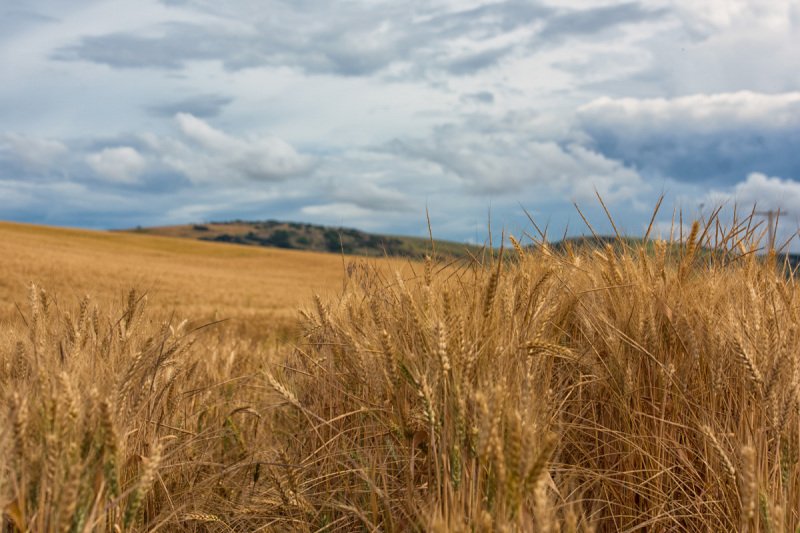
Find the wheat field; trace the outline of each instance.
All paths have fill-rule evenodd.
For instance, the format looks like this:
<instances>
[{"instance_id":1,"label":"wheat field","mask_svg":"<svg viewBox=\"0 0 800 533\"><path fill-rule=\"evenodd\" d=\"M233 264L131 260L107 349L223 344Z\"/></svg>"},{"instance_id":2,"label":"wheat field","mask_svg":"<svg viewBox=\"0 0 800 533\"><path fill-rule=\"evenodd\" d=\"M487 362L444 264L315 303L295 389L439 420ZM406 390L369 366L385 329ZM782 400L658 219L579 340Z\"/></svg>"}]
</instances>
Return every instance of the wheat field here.
<instances>
[{"instance_id":1,"label":"wheat field","mask_svg":"<svg viewBox=\"0 0 800 533\"><path fill-rule=\"evenodd\" d=\"M435 256L420 264L360 261L342 268L342 257L296 255L271 279L277 260L267 252L213 244L102 235L3 227L3 329L0 344L0 500L4 531L796 531L800 525L799 300L794 278L773 256L756 255L757 239L747 220L722 229L715 223L695 223L683 243L621 241L607 246L512 248L461 266L441 264ZM270 316L291 317L290 306L301 306L298 325L270 343ZM258 328L202 322L227 314L243 321L259 319ZM234 259L254 271L224 273Z\"/></svg>"},{"instance_id":2,"label":"wheat field","mask_svg":"<svg viewBox=\"0 0 800 533\"><path fill-rule=\"evenodd\" d=\"M340 292L346 266L341 256L336 255L239 246L125 233L79 230L0 222L0 325L18 317L17 306L26 300L27 285L34 281L60 300L76 301L88 295L105 310L108 306L123 304L129 290L134 289L148 297L152 308L198 323L225 319L248 331L246 335L251 336L295 325L298 306L315 293Z\"/></svg>"}]
</instances>

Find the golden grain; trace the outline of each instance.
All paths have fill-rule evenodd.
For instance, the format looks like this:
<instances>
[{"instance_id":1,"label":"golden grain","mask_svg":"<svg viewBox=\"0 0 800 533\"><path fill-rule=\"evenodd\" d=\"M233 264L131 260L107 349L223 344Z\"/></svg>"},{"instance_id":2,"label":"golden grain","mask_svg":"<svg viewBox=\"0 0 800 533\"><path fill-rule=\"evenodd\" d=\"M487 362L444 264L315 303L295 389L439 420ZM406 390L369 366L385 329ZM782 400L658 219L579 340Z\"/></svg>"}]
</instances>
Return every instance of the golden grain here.
<instances>
[{"instance_id":1,"label":"golden grain","mask_svg":"<svg viewBox=\"0 0 800 533\"><path fill-rule=\"evenodd\" d=\"M89 232L46 232L1 226L0 254L15 249L1 294L28 305L0 308L0 426L11 430L0 434L0 501L11 531L286 530L618 531L796 531L800 523L800 398L800 307L795 279L751 253L742 258L735 249L755 250L754 243L728 238L732 250L708 251L695 223L685 242L525 248L514 240L516 256L468 265L439 265L434 256L401 272L399 263L352 267L342 287L341 258L283 254L204 243L177 243L120 236L121 241ZM288 322L289 310L304 302L310 306L300 327ZM33 254L33 245L63 266L58 273ZM65 239L80 243L91 262L71 251ZM145 290L155 271L164 279L156 292ZM240 321L199 327L229 315ZM115 254L135 265L144 284Z\"/></svg>"}]
</instances>

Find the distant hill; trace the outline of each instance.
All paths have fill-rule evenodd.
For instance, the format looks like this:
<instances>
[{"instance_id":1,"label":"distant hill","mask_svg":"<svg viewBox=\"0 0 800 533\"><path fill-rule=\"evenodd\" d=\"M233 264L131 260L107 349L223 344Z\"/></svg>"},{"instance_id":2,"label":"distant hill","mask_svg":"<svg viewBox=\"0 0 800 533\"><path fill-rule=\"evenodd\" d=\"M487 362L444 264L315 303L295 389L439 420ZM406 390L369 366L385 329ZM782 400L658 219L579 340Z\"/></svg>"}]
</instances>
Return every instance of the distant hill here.
<instances>
[{"instance_id":1,"label":"distant hill","mask_svg":"<svg viewBox=\"0 0 800 533\"><path fill-rule=\"evenodd\" d=\"M227 222L213 222L200 224L139 228L125 231L155 235L185 238L245 245L348 254L377 257L384 256L420 258L430 253L430 241L426 238L374 234L351 228L337 228L304 223L285 222L273 220L259 221L234 220ZM481 253L481 247L448 241L435 240L436 252L439 257L463 258Z\"/></svg>"},{"instance_id":2,"label":"distant hill","mask_svg":"<svg viewBox=\"0 0 800 533\"><path fill-rule=\"evenodd\" d=\"M124 231L154 235L255 246L323 252L376 257L380 256L421 258L430 253L430 242L427 238L374 234L351 228L339 228L303 223L278 221L274 220L258 221L235 220L231 221L156 227L137 228ZM573 237L549 243L554 250L562 252L569 246L579 248L584 246L601 247L609 244L617 248L621 242L616 236L595 236ZM437 256L455 258L481 257L483 247L449 241L435 240ZM786 259L793 268L800 266L800 254L780 254L779 261ZM635 247L641 243L641 238L624 236L623 240L628 246ZM671 253L679 253L680 244L670 242ZM703 248L703 253L712 253L707 249Z\"/></svg>"}]
</instances>

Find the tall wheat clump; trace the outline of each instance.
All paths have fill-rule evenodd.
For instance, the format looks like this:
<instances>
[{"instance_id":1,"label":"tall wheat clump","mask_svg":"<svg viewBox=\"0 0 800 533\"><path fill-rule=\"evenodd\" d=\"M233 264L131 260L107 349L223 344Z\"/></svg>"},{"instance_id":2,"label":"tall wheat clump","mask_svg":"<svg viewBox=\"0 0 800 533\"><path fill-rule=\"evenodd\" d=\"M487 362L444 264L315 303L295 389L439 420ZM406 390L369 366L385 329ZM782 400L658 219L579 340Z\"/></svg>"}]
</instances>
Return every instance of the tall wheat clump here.
<instances>
[{"instance_id":1,"label":"tall wheat clump","mask_svg":"<svg viewBox=\"0 0 800 533\"><path fill-rule=\"evenodd\" d=\"M304 312L306 339L283 366L266 376L273 389L286 400L279 426L287 428L287 466L273 472L290 488L276 488L274 499L285 519L313 530L556 531L795 531L800 524L800 489L798 404L800 320L794 277L775 263L774 254L763 261L753 253L752 232L742 225L717 238L718 250L709 252L708 230L696 222L684 243L630 244L621 239L615 244L556 250L544 244L526 251L516 243L516 254L461 268L426 263L412 280L365 268L354 274L344 296Z\"/></svg>"},{"instance_id":2,"label":"tall wheat clump","mask_svg":"<svg viewBox=\"0 0 800 533\"><path fill-rule=\"evenodd\" d=\"M726 232L715 226L695 223L684 242L653 241L522 248L460 266L428 260L412 265L419 273L401 275L367 263L348 268L347 286L337 298L318 298L302 314L303 333L293 346L268 347L224 329L198 328L144 311L145 300L134 291L121 306L105 312L87 300L67 309L34 285L24 318L0 340L0 504L4 531L550 531L796 531L800 523L800 304L794 274L777 263L775 254L756 256L754 230L745 222Z\"/></svg>"},{"instance_id":3,"label":"tall wheat clump","mask_svg":"<svg viewBox=\"0 0 800 533\"><path fill-rule=\"evenodd\" d=\"M124 531L184 528L207 522L209 516L218 522L237 514L237 521L250 527L249 517L242 515L250 496L247 485L254 455L253 441L265 444L268 440L257 411L265 410L258 396L248 393L247 383L261 362L252 362L236 352L250 350L249 344L206 337L187 331L186 324L157 319L145 312L146 298L132 290L121 307L105 314L86 297L75 309L65 310L44 290L31 284L27 313L20 319L23 326L5 337L0 355L0 501L3 532L43 531ZM192 345L197 338L205 341L201 347Z\"/></svg>"}]
</instances>

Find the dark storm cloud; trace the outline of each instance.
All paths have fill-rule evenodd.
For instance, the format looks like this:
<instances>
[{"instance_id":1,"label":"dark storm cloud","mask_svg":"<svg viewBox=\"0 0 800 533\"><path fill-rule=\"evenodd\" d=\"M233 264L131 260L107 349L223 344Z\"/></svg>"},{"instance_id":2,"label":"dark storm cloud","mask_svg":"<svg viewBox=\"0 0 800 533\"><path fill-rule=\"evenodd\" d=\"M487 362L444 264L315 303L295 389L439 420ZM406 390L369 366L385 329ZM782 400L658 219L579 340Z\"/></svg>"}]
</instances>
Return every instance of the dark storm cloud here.
<instances>
[{"instance_id":1,"label":"dark storm cloud","mask_svg":"<svg viewBox=\"0 0 800 533\"><path fill-rule=\"evenodd\" d=\"M226 106L233 102L233 98L226 96L215 94L207 94L189 97L179 100L155 105L148 107L148 111L153 115L165 117L172 117L179 113L187 113L200 118L208 118L217 116L222 110Z\"/></svg>"},{"instance_id":2,"label":"dark storm cloud","mask_svg":"<svg viewBox=\"0 0 800 533\"><path fill-rule=\"evenodd\" d=\"M593 134L598 151L612 158L618 158L652 176L665 177L687 182L708 182L718 184L734 184L750 173L759 171L776 176L800 176L800 161L797 156L797 148L800 144L800 131L786 132L740 131L721 131L715 134L686 134L679 136L667 134L654 134L633 142L622 142L614 132L594 130Z\"/></svg>"},{"instance_id":3,"label":"dark storm cloud","mask_svg":"<svg viewBox=\"0 0 800 533\"><path fill-rule=\"evenodd\" d=\"M669 100L661 99L601 99L579 109L578 120L583 130L591 137L594 148L607 157L621 160L650 176L686 182L705 182L724 185L736 184L753 171L784 177L800 177L800 159L797 155L797 148L800 144L800 92L775 95L740 92L715 95L696 95Z\"/></svg>"},{"instance_id":4,"label":"dark storm cloud","mask_svg":"<svg viewBox=\"0 0 800 533\"><path fill-rule=\"evenodd\" d=\"M415 10L403 3L352 4L345 9L323 2L275 3L269 11L262 9L242 14L247 23L252 23L253 32L184 23L162 25L159 36L143 36L123 32L84 37L77 43L57 50L53 57L62 60L94 62L120 68L181 69L187 62L199 60L218 60L227 68L233 70L262 66L288 66L312 73L329 73L347 76L365 76L374 74L394 64L412 64L416 74L434 71L460 75L472 74L493 66L520 47L521 43L499 46L488 41L526 26L532 32L540 31L537 41L590 34L618 25L660 17L663 12L644 9L634 2L612 7L557 11L533 2L506 1L458 11L444 11L433 8L426 2L418 2ZM467 49L453 49L454 40L469 38L474 46ZM316 24L325 19L326 25Z\"/></svg>"}]
</instances>

